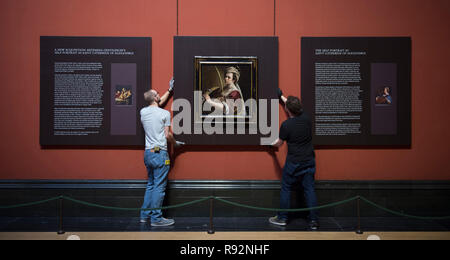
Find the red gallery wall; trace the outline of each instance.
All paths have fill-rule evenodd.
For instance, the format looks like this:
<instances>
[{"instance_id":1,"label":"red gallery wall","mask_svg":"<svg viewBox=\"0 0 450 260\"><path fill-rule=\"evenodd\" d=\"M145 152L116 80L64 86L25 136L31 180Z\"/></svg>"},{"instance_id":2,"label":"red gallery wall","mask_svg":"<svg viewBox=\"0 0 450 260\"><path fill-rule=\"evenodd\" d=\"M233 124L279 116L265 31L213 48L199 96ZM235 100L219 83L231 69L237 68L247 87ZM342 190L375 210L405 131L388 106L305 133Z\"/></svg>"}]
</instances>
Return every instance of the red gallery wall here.
<instances>
[{"instance_id":1,"label":"red gallery wall","mask_svg":"<svg viewBox=\"0 0 450 260\"><path fill-rule=\"evenodd\" d=\"M412 149L330 149L317 151L318 168L317 179L322 180L450 180L449 140L450 88L448 77L450 70L450 0L375 0L276 0L276 6L273 0L178 0L178 36L274 36L279 36L279 86L288 94L300 96L300 36L411 36L412 43ZM152 86L160 91L165 91L173 69L173 36L177 35L177 0L170 0L1 0L0 5L0 77L1 81L0 120L0 179L146 179L146 172L143 162L143 150L77 149L41 149L39 142L39 99L40 93L39 42L40 36L129 36L152 37ZM186 152L177 157L170 179L210 179L275 180L280 178L280 168L283 164L287 150L285 146L272 157L268 152L241 149L237 151L201 150ZM281 113L281 121L286 119L285 113Z\"/></svg>"}]
</instances>

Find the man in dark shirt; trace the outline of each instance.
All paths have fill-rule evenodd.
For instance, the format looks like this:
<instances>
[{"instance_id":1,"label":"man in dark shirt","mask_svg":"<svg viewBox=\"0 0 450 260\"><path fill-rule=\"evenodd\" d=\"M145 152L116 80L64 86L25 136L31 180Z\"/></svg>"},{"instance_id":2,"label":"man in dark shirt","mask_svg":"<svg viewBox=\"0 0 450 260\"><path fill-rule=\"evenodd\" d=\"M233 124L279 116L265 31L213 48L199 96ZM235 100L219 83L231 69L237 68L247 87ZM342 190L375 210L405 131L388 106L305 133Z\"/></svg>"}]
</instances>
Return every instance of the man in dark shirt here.
<instances>
[{"instance_id":1,"label":"man in dark shirt","mask_svg":"<svg viewBox=\"0 0 450 260\"><path fill-rule=\"evenodd\" d=\"M314 185L315 180L314 178L316 169L315 154L312 142L312 125L310 117L304 112L299 98L291 96L285 98L282 93L279 89L279 97L285 104L285 108L290 118L281 124L279 139L274 142L272 146L281 147L286 140L288 147L288 152L285 165L283 169L282 184L280 195L280 208L285 209L290 209L290 204L291 192L292 188L297 181L301 181L303 187L307 208L317 207L317 200ZM278 215L269 219L270 223L277 225L283 226L287 225L288 219L288 212L279 212ZM319 225L318 222L318 216L316 210L311 210L309 217L309 227L313 230L317 230Z\"/></svg>"}]
</instances>

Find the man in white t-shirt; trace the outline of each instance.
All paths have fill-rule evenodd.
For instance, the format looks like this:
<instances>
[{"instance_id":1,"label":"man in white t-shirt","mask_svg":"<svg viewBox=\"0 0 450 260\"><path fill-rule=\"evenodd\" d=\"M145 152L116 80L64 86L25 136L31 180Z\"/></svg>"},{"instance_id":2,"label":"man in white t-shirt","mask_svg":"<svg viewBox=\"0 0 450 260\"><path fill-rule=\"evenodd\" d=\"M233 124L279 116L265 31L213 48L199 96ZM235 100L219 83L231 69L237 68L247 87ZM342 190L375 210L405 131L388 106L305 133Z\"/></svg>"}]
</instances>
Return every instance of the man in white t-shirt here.
<instances>
[{"instance_id":1,"label":"man in white t-shirt","mask_svg":"<svg viewBox=\"0 0 450 260\"><path fill-rule=\"evenodd\" d=\"M173 78L170 82L170 88L161 98L156 90L150 90L144 93L144 98L150 105L140 110L141 121L145 131L145 146L144 161L148 174L148 182L140 216L140 223L146 223L150 220L152 226L167 226L172 225L176 222L172 219L167 219L162 216L162 210L144 210L151 208L158 208L162 207L170 168L170 161L168 151L168 141L174 144L177 144L170 130L171 123L170 112L159 107L166 102L173 90Z\"/></svg>"}]
</instances>

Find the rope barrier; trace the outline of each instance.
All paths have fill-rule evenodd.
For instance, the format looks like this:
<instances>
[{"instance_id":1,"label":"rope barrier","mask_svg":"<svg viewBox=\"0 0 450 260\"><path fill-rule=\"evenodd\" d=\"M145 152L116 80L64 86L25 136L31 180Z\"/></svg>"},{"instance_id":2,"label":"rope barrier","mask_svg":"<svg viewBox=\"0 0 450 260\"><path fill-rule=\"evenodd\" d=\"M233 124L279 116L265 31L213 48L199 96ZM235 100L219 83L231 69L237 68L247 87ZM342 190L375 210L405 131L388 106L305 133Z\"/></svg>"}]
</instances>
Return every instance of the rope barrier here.
<instances>
[{"instance_id":1,"label":"rope barrier","mask_svg":"<svg viewBox=\"0 0 450 260\"><path fill-rule=\"evenodd\" d=\"M43 200L26 203L4 206L0 206L0 209L10 209L31 206L38 205L57 200L59 199L71 201L75 203L87 206L100 208L112 210L133 211L165 210L170 209L183 207L200 203L209 200L216 200L233 206L255 210L276 212L280 211L289 212L297 212L315 210L338 206L355 200L360 199L370 205L392 214L404 217L426 220L441 220L450 219L450 216L434 217L415 216L392 210L377 204L361 196L352 197L341 201L335 202L320 206L308 208L291 209L271 208L259 207L253 206L231 201L217 197L211 196L192 201L170 206L155 208L127 208L107 206L74 199L66 196L59 196Z\"/></svg>"},{"instance_id":2,"label":"rope barrier","mask_svg":"<svg viewBox=\"0 0 450 260\"><path fill-rule=\"evenodd\" d=\"M87 206L95 207L100 208L113 210L132 211L140 211L161 210L165 210L175 208L185 207L186 206L195 204L212 199L213 197L211 196L189 202L179 204L175 205L162 207L158 208L126 208L118 207L106 206L83 201L64 196L62 196L64 199L80 204Z\"/></svg>"},{"instance_id":3,"label":"rope barrier","mask_svg":"<svg viewBox=\"0 0 450 260\"><path fill-rule=\"evenodd\" d=\"M266 211L272 211L279 212L277 211L292 212L297 212L315 210L336 206L347 203L356 199L360 196L356 196L345 200L332 203L320 206L308 208L292 209L271 208L267 208L251 206L239 203L233 202L223 199L216 197L214 197L214 199L222 202L228 204L239 207L257 210Z\"/></svg>"},{"instance_id":4,"label":"rope barrier","mask_svg":"<svg viewBox=\"0 0 450 260\"><path fill-rule=\"evenodd\" d=\"M389 209L379 205L363 197L360 197L360 199L371 205L389 213L400 216L410 218L425 220L441 220L450 219L450 216L434 217L428 217L416 216L407 214L392 210Z\"/></svg>"},{"instance_id":5,"label":"rope barrier","mask_svg":"<svg viewBox=\"0 0 450 260\"><path fill-rule=\"evenodd\" d=\"M37 205L52 201L59 199L61 198L59 197L55 197L51 198L39 201L26 203L13 205L5 206L0 206L0 209L8 209L24 207L30 206Z\"/></svg>"}]
</instances>

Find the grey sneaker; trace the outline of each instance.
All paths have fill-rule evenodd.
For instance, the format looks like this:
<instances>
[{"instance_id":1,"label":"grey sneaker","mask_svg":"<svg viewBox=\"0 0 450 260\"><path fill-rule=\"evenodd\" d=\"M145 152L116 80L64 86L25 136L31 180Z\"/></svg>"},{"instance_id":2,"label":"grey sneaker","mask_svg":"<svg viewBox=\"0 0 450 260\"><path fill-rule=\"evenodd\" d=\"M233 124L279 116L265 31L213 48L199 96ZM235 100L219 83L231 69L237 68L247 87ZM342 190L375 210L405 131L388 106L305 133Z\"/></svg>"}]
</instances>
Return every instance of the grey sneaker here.
<instances>
[{"instance_id":1,"label":"grey sneaker","mask_svg":"<svg viewBox=\"0 0 450 260\"><path fill-rule=\"evenodd\" d=\"M176 222L172 219L160 218L162 219L158 222L153 222L152 221L151 226L156 227L160 227L174 225L175 223Z\"/></svg>"},{"instance_id":2,"label":"grey sneaker","mask_svg":"<svg viewBox=\"0 0 450 260\"><path fill-rule=\"evenodd\" d=\"M138 222L142 223L146 223L150 220L146 219L140 219L140 221Z\"/></svg>"},{"instance_id":3,"label":"grey sneaker","mask_svg":"<svg viewBox=\"0 0 450 260\"><path fill-rule=\"evenodd\" d=\"M272 224L282 226L286 226L287 224L287 220L283 219L279 219L278 216L273 217L269 218L269 222Z\"/></svg>"}]
</instances>

